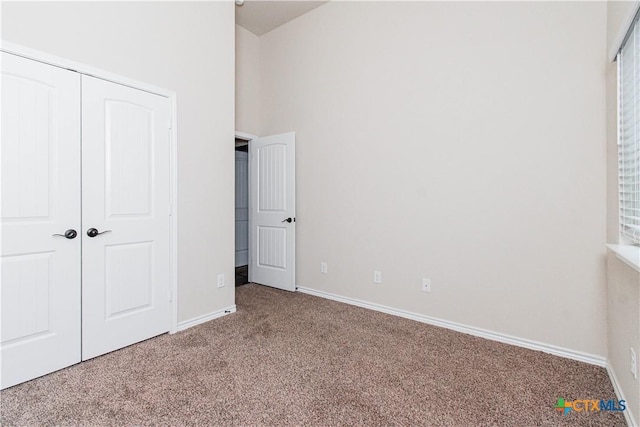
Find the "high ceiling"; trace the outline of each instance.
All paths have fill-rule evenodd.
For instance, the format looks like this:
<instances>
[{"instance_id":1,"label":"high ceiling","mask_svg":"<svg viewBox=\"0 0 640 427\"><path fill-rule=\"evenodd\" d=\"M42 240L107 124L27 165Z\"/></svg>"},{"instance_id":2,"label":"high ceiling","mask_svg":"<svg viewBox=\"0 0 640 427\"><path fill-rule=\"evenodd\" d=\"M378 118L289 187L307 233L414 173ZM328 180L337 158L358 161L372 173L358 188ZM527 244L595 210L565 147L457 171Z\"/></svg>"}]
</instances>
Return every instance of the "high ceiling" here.
<instances>
[{"instance_id":1,"label":"high ceiling","mask_svg":"<svg viewBox=\"0 0 640 427\"><path fill-rule=\"evenodd\" d=\"M252 1L245 1L242 6L236 6L236 23L254 34L259 36L268 32L328 2L326 1L282 1L254 0Z\"/></svg>"}]
</instances>

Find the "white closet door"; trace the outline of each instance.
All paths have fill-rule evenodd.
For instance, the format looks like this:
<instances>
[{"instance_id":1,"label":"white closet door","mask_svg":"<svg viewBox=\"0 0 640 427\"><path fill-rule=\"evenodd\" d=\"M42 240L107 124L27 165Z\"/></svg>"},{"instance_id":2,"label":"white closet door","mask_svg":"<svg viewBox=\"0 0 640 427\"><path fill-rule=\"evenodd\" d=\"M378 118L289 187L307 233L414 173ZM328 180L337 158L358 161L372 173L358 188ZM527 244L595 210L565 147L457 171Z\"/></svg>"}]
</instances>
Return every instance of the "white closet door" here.
<instances>
[{"instance_id":1,"label":"white closet door","mask_svg":"<svg viewBox=\"0 0 640 427\"><path fill-rule=\"evenodd\" d=\"M1 342L0 347L1 369L0 384L5 388L79 362L81 357L80 308L80 238L69 231L68 238L54 235L70 230L80 231L80 74L9 54L2 53L1 139L1 178L2 182L1 205L2 236L1 243Z\"/></svg>"},{"instance_id":2,"label":"white closet door","mask_svg":"<svg viewBox=\"0 0 640 427\"><path fill-rule=\"evenodd\" d=\"M82 186L83 214L82 324L83 360L138 342L168 331L170 327L169 249L169 144L170 102L167 98L88 76L82 76ZM100 234L90 237L91 229Z\"/></svg>"}]
</instances>

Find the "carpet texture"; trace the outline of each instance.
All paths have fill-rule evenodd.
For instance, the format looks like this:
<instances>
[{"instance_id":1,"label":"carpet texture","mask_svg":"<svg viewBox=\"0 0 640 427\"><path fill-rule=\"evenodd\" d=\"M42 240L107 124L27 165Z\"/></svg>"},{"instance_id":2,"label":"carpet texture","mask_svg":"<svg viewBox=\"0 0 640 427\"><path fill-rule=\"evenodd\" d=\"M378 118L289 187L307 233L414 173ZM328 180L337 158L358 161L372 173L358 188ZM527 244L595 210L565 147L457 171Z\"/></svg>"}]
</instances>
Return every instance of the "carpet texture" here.
<instances>
[{"instance_id":1,"label":"carpet texture","mask_svg":"<svg viewBox=\"0 0 640 427\"><path fill-rule=\"evenodd\" d=\"M424 426L526 425L625 426L621 412L570 412L567 416L553 409L557 399L616 399L605 369L597 367L307 295L250 284L235 289L238 312L173 335L163 335L0 392L2 425L207 425Z\"/></svg>"}]
</instances>

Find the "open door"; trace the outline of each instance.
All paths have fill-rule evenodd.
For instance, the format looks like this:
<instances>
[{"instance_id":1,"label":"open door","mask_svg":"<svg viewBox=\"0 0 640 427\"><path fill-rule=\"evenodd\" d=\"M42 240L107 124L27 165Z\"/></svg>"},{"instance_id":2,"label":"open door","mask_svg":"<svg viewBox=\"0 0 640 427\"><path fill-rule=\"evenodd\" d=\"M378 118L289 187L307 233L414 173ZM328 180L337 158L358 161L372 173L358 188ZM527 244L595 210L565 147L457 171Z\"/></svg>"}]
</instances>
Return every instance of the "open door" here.
<instances>
[{"instance_id":1,"label":"open door","mask_svg":"<svg viewBox=\"0 0 640 427\"><path fill-rule=\"evenodd\" d=\"M295 132L283 134L254 139L249 144L250 208L250 281L256 283L295 292Z\"/></svg>"}]
</instances>

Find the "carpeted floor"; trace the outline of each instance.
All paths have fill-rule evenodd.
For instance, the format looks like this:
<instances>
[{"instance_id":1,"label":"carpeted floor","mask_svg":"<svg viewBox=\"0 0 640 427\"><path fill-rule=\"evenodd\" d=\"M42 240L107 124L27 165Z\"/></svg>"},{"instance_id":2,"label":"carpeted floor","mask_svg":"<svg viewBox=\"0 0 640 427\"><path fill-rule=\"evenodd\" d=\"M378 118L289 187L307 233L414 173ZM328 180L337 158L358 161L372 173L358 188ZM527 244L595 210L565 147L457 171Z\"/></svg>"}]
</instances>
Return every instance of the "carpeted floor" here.
<instances>
[{"instance_id":1,"label":"carpeted floor","mask_svg":"<svg viewBox=\"0 0 640 427\"><path fill-rule=\"evenodd\" d=\"M506 426L545 425L625 426L623 414L608 412L572 412L565 415L553 409L557 399L612 399L616 398L605 369L483 339L315 297L249 284L236 289L238 312L173 335L164 335L0 392L2 425L270 425L359 426L416 425L443 426L499 425Z\"/></svg>"}]
</instances>

